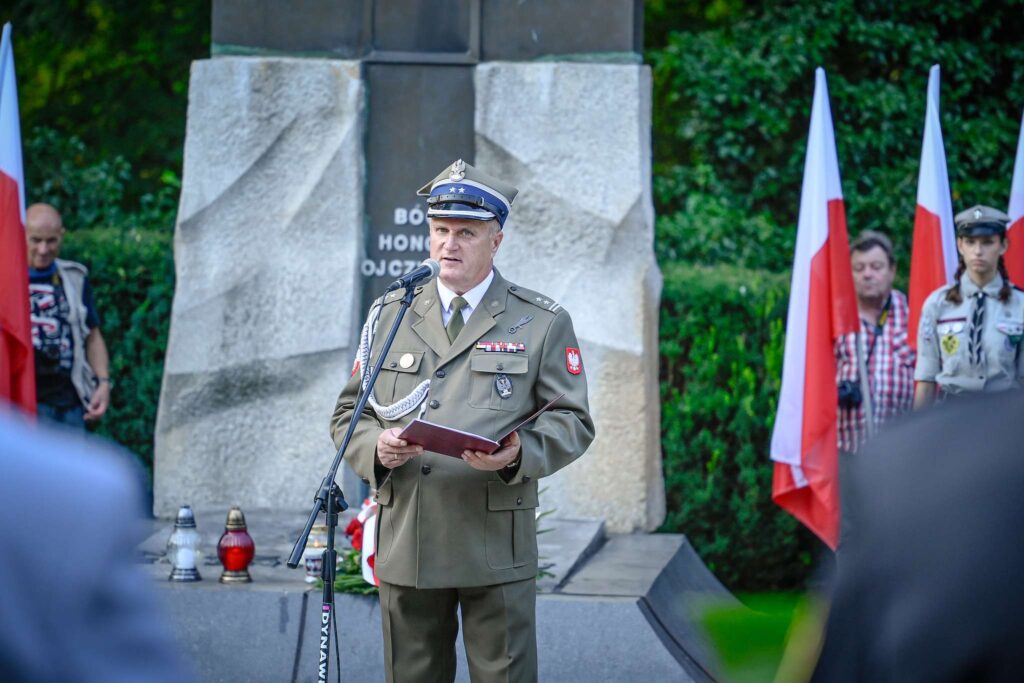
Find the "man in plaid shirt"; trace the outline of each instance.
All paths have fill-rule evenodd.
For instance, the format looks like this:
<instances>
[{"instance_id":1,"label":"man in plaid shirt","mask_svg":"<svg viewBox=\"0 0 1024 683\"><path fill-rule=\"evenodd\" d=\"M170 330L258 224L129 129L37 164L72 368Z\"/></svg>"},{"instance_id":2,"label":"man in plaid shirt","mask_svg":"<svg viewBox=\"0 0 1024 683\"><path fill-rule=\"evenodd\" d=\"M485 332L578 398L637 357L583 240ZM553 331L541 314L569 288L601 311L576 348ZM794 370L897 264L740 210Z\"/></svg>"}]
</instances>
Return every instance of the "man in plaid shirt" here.
<instances>
[{"instance_id":1,"label":"man in plaid shirt","mask_svg":"<svg viewBox=\"0 0 1024 683\"><path fill-rule=\"evenodd\" d=\"M915 353L908 343L908 302L904 293L891 289L896 269L890 238L876 231L864 231L851 243L851 260L861 326L863 351L875 427L911 409L913 398ZM856 335L850 334L838 339L835 346L839 395L838 428L838 445L841 453L848 454L857 451L868 435L858 370Z\"/></svg>"}]
</instances>

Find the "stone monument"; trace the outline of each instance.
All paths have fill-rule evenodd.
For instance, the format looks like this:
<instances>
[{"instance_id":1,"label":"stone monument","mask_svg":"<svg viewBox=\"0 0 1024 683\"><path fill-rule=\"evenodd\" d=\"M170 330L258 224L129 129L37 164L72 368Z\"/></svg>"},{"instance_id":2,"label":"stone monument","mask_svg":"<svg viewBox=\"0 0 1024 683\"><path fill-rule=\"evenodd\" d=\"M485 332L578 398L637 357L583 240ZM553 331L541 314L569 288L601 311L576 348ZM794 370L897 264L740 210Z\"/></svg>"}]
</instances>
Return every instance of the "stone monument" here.
<instances>
[{"instance_id":1,"label":"stone monument","mask_svg":"<svg viewBox=\"0 0 1024 683\"><path fill-rule=\"evenodd\" d=\"M659 423L657 318L661 279L653 254L653 213L650 192L650 70L640 63L642 3L634 0L524 2L520 0L290 0L214 0L212 58L194 63L191 75L183 184L175 242L177 282L156 435L155 514L168 517L182 503L306 510L334 454L326 423L352 365L358 331L368 303L391 281L427 256L425 206L414 190L457 156L520 187L497 263L504 275L559 301L573 316L588 376L598 436L585 457L547 481L541 504L561 517L602 518L612 531L653 530L665 517Z\"/></svg>"}]
</instances>

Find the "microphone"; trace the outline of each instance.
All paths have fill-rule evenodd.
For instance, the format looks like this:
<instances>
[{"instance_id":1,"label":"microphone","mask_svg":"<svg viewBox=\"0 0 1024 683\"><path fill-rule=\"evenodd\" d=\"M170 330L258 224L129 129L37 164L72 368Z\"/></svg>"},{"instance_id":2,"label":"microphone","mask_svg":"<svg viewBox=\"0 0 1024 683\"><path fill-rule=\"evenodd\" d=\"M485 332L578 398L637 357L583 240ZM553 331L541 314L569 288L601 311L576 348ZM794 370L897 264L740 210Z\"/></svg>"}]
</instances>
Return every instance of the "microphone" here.
<instances>
[{"instance_id":1,"label":"microphone","mask_svg":"<svg viewBox=\"0 0 1024 683\"><path fill-rule=\"evenodd\" d=\"M384 293L386 293L403 288L410 288L429 281L438 275L440 271L440 266L438 262L432 259L426 259L420 266L405 274L388 286Z\"/></svg>"}]
</instances>

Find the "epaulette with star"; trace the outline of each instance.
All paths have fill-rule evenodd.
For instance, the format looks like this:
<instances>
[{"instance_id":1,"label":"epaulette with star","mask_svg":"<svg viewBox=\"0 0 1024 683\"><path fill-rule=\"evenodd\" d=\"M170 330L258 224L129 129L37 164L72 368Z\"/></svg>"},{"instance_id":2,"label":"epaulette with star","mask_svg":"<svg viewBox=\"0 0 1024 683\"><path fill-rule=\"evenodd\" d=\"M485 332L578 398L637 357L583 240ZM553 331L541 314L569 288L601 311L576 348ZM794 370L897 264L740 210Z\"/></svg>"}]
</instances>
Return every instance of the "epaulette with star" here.
<instances>
[{"instance_id":1,"label":"epaulette with star","mask_svg":"<svg viewBox=\"0 0 1024 683\"><path fill-rule=\"evenodd\" d=\"M404 297L406 292L405 288L399 288L386 294L382 299L377 299L384 304L388 304L400 300ZM423 286L418 286L415 290L414 296L418 295L423 291Z\"/></svg>"},{"instance_id":2,"label":"epaulette with star","mask_svg":"<svg viewBox=\"0 0 1024 683\"><path fill-rule=\"evenodd\" d=\"M534 291L516 285L509 288L511 293L523 300L545 310L556 313L562 308L558 303L551 298Z\"/></svg>"}]
</instances>

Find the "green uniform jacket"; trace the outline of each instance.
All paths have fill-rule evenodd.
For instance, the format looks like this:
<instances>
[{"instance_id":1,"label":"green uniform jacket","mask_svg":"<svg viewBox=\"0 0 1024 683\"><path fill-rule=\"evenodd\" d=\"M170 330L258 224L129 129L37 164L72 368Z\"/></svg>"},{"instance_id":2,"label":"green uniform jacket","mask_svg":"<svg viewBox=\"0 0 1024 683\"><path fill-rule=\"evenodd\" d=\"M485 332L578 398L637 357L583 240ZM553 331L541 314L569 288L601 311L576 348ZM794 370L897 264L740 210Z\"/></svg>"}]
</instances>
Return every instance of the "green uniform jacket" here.
<instances>
[{"instance_id":1,"label":"green uniform jacket","mask_svg":"<svg viewBox=\"0 0 1024 683\"><path fill-rule=\"evenodd\" d=\"M566 395L534 422L520 430L522 463L513 471L489 472L475 470L459 458L427 452L390 471L376 463L376 442L383 429L403 426L418 415L422 406L395 421L384 421L367 404L345 457L356 472L377 487L378 514L375 570L381 581L420 588L472 587L523 580L537 575L536 514L539 478L553 473L580 457L594 438L594 426L588 408L586 377L569 314L551 299L509 283L495 270L495 278L453 345L444 330L436 281L419 288L384 362L373 393L378 405L387 406L405 397L426 378L431 381L423 419L495 439L561 392ZM343 389L330 423L333 440L340 446L357 400L359 376L357 372ZM404 293L401 289L385 296L371 351L370 362L377 365L380 349L397 315ZM524 343L525 350L514 353L477 349L478 342ZM505 375L512 384L512 395L502 399L496 386L497 375ZM509 329L530 315L533 319L512 333Z\"/></svg>"}]
</instances>

